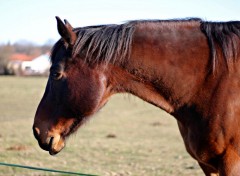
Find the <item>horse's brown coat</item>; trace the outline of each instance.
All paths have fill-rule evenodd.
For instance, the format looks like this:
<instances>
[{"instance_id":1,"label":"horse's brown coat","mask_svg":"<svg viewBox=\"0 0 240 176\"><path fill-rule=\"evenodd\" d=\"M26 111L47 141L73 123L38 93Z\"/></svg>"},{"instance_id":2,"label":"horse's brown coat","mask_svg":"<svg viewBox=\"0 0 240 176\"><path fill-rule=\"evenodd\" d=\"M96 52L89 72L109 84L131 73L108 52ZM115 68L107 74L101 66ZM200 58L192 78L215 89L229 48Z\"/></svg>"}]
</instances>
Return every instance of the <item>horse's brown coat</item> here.
<instances>
[{"instance_id":1,"label":"horse's brown coat","mask_svg":"<svg viewBox=\"0 0 240 176\"><path fill-rule=\"evenodd\" d=\"M57 42L52 53L52 63L51 72L44 95L37 110L33 127L35 136L43 149L48 150L52 155L57 153L65 146L65 138L75 131L90 116L102 108L112 94L125 92L133 94L173 115L176 119L187 150L191 156L197 160L206 175L217 173L223 176L235 176L240 175L240 132L239 128L240 122L240 22L216 23L205 23L198 19L174 21L149 21L131 22L125 25L101 26L73 29L68 22L65 26L58 17L58 29L63 39ZM124 57L118 62L117 58L122 51ZM121 40L127 36L126 44ZM107 35L111 31L112 38ZM113 59L105 57L110 55ZM121 47L116 44L120 43Z\"/></svg>"}]
</instances>

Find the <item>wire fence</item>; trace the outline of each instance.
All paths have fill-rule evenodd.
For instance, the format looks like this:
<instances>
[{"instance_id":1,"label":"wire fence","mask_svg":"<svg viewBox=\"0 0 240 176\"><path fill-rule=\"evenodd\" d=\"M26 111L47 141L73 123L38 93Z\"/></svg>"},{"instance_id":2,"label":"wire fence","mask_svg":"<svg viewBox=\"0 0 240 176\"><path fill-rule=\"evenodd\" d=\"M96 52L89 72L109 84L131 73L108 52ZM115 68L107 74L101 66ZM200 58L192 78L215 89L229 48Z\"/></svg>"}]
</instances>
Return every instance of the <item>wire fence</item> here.
<instances>
[{"instance_id":1,"label":"wire fence","mask_svg":"<svg viewBox=\"0 0 240 176\"><path fill-rule=\"evenodd\" d=\"M57 170L47 168L43 168L28 166L21 165L15 164L6 163L0 162L0 166L4 166L11 167L21 168L33 170L36 170L48 172L52 172L71 175L87 176L98 176L96 175L87 174L81 173L67 171Z\"/></svg>"}]
</instances>

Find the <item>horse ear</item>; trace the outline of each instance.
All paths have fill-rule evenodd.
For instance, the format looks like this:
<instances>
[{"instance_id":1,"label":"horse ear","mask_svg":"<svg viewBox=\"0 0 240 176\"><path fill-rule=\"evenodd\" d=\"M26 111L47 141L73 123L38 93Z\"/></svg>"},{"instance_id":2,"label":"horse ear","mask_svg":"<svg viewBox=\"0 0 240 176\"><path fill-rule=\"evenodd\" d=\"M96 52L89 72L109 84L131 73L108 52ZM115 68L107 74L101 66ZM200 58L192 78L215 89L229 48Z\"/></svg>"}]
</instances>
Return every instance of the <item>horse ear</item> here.
<instances>
[{"instance_id":1,"label":"horse ear","mask_svg":"<svg viewBox=\"0 0 240 176\"><path fill-rule=\"evenodd\" d=\"M69 22L65 19L64 20L65 25L69 30L73 30L73 28Z\"/></svg>"},{"instance_id":2,"label":"horse ear","mask_svg":"<svg viewBox=\"0 0 240 176\"><path fill-rule=\"evenodd\" d=\"M57 16L56 15L57 24L57 28L60 35L64 40L70 47L74 47L73 46L76 40L77 36L75 32L73 32L73 28L67 20L64 20L66 24L63 23L61 19Z\"/></svg>"}]
</instances>

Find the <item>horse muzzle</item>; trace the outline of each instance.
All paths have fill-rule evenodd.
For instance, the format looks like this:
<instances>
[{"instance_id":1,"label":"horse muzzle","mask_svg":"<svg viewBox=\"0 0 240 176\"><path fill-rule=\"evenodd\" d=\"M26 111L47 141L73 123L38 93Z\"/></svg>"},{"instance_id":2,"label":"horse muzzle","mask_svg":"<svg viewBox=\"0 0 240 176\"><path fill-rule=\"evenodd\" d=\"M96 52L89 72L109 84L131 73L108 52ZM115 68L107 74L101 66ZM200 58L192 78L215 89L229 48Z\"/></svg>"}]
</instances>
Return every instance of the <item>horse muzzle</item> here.
<instances>
[{"instance_id":1,"label":"horse muzzle","mask_svg":"<svg viewBox=\"0 0 240 176\"><path fill-rule=\"evenodd\" d=\"M49 151L50 156L51 155L54 155L58 153L64 148L65 144L65 139L60 134L52 132L47 132L41 133L41 130L40 132L39 128L33 126L33 133L38 142L40 147L44 150Z\"/></svg>"}]
</instances>

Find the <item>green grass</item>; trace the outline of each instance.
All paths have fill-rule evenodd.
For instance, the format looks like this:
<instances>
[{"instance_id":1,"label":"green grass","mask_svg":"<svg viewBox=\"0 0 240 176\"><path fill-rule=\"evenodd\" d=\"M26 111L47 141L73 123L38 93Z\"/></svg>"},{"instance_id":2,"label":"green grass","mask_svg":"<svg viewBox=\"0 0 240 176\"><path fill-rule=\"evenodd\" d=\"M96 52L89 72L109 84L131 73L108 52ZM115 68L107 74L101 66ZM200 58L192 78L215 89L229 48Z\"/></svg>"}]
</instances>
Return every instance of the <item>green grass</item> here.
<instances>
[{"instance_id":1,"label":"green grass","mask_svg":"<svg viewBox=\"0 0 240 176\"><path fill-rule=\"evenodd\" d=\"M46 152L40 149L32 134L32 124L36 108L44 91L47 79L39 77L29 77L25 78L13 77L0 77L0 162L5 162L40 167L108 176L150 176L203 175L196 162L186 152L181 138L179 133L175 119L157 108L134 97L126 95L115 95L106 106L75 134L68 140L65 149L56 156L51 156ZM55 175L59 174L15 168L0 166L0 176Z\"/></svg>"}]
</instances>

